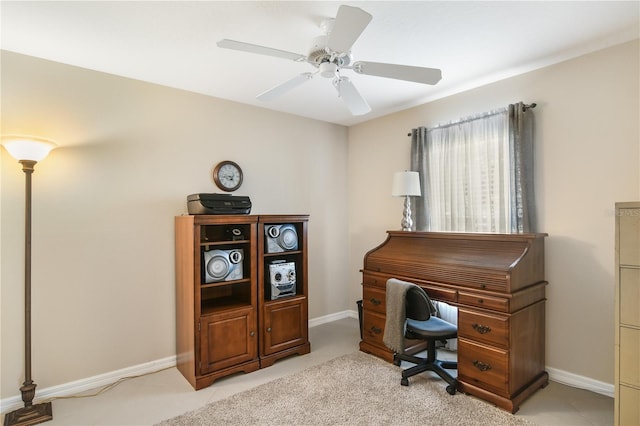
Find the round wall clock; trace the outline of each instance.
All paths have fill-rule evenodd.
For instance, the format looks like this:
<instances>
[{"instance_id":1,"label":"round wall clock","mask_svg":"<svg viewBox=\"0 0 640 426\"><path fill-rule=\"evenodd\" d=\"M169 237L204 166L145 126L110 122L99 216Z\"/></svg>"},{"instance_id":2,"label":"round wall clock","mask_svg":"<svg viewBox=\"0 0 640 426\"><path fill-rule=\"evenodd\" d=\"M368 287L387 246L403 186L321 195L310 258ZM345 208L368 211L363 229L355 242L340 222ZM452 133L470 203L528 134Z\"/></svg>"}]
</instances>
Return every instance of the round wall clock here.
<instances>
[{"instance_id":1,"label":"round wall clock","mask_svg":"<svg viewBox=\"0 0 640 426\"><path fill-rule=\"evenodd\" d=\"M243 179L243 172L239 165L231 161L222 161L215 166L213 173L213 178L216 185L222 190L228 192L232 192L236 190L241 186Z\"/></svg>"}]
</instances>

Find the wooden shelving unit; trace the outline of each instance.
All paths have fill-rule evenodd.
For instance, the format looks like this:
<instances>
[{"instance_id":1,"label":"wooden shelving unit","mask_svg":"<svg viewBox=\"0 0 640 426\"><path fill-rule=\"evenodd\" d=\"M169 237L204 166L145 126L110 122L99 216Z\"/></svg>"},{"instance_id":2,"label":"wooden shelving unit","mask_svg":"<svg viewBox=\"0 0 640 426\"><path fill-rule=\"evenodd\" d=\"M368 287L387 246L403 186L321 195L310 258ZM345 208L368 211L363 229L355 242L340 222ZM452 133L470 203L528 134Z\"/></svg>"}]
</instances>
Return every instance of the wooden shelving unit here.
<instances>
[{"instance_id":1,"label":"wooden shelving unit","mask_svg":"<svg viewBox=\"0 0 640 426\"><path fill-rule=\"evenodd\" d=\"M271 365L278 359L294 354L305 354L310 352L310 344L308 338L308 296L307 233L308 215L270 215L260 217L258 224L258 297L260 330L259 349L260 361L262 368ZM294 295L276 299L272 299L271 288L269 277L269 265L274 262L294 263L296 275L296 290ZM296 249L270 253L268 249L268 237L269 226L291 225L295 228L298 240Z\"/></svg>"},{"instance_id":2,"label":"wooden shelving unit","mask_svg":"<svg viewBox=\"0 0 640 426\"><path fill-rule=\"evenodd\" d=\"M310 352L308 337L308 302L307 231L308 215L187 215L175 217L176 269L176 343L178 369L196 390L209 386L219 378L239 372L247 373L271 365L278 359L294 354L302 354ZM293 262L296 274L295 293L272 298L269 265L274 261ZM264 233L270 226L284 226L295 228L295 249L273 252L268 247L278 242Z\"/></svg>"}]
</instances>

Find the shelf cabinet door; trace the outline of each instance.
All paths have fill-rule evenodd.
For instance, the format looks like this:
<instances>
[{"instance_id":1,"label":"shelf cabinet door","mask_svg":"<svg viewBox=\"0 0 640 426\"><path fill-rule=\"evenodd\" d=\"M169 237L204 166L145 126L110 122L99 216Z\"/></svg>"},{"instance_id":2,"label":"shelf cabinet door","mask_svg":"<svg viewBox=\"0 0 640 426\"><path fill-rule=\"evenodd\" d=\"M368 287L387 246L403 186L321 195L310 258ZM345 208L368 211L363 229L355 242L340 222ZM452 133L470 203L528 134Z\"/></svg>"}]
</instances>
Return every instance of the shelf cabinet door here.
<instances>
[{"instance_id":1,"label":"shelf cabinet door","mask_svg":"<svg viewBox=\"0 0 640 426\"><path fill-rule=\"evenodd\" d=\"M201 359L200 374L205 374L253 360L257 357L256 319L253 307L246 308L200 317L200 329Z\"/></svg>"},{"instance_id":2,"label":"shelf cabinet door","mask_svg":"<svg viewBox=\"0 0 640 426\"><path fill-rule=\"evenodd\" d=\"M264 346L263 351L266 356L286 349L305 344L308 339L307 314L306 297L290 299L265 304L264 309L264 322L262 329Z\"/></svg>"}]
</instances>

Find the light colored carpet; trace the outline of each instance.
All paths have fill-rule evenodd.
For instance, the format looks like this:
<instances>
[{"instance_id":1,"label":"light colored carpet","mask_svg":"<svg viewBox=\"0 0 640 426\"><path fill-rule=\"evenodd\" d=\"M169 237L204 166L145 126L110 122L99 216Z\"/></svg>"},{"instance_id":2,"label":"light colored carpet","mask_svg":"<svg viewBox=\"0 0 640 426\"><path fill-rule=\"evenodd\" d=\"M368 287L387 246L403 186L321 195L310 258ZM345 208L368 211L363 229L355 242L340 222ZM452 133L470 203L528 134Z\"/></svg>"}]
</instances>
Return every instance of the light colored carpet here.
<instances>
[{"instance_id":1,"label":"light colored carpet","mask_svg":"<svg viewBox=\"0 0 640 426\"><path fill-rule=\"evenodd\" d=\"M458 393L452 396L445 392L446 383L429 373L423 373L410 379L410 387L400 386L400 368L363 352L355 352L245 391L186 414L161 422L159 426L228 425L417 425L532 425L532 423L470 396Z\"/></svg>"}]
</instances>

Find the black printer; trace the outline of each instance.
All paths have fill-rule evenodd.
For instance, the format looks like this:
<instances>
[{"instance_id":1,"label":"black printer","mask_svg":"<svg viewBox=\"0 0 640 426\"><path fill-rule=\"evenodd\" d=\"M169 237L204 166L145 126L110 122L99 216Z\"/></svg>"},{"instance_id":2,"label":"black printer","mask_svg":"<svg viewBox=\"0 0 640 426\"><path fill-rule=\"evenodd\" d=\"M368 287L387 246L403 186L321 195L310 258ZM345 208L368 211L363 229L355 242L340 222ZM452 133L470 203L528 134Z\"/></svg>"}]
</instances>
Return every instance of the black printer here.
<instances>
[{"instance_id":1,"label":"black printer","mask_svg":"<svg viewBox=\"0 0 640 426\"><path fill-rule=\"evenodd\" d=\"M192 215L216 215L239 214L249 214L251 210L251 202L249 196L234 196L230 194L201 193L188 195L187 199L188 205L188 213Z\"/></svg>"}]
</instances>

